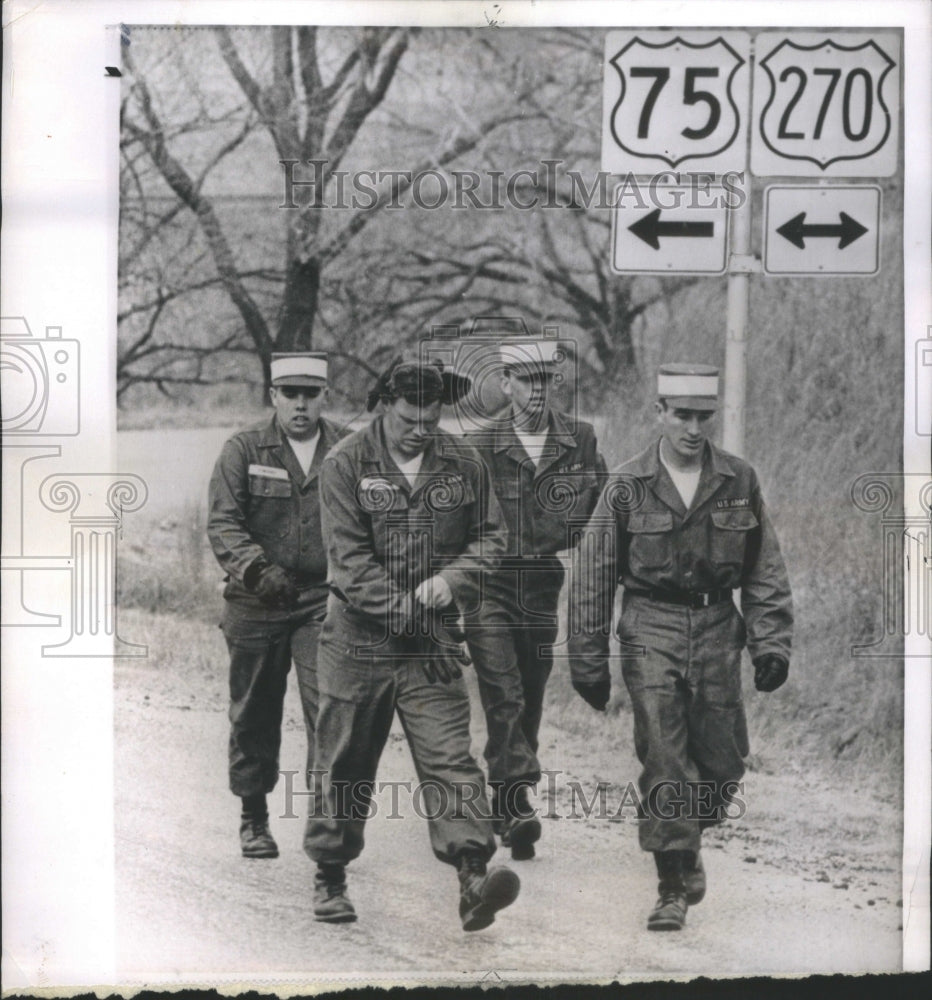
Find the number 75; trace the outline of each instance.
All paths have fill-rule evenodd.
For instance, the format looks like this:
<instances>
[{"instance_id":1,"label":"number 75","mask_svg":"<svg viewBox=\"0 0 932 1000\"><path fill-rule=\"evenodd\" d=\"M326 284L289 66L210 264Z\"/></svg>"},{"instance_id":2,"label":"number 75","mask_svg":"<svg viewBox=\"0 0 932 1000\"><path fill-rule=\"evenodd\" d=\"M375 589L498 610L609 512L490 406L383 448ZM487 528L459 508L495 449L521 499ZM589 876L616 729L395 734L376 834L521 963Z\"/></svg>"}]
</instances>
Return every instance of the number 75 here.
<instances>
[{"instance_id":1,"label":"number 75","mask_svg":"<svg viewBox=\"0 0 932 1000\"><path fill-rule=\"evenodd\" d=\"M720 70L716 67L687 67L684 76L683 103L687 105L703 103L708 106L709 113L707 121L701 128L685 127L680 133L688 139L699 140L707 137L713 133L721 119L721 105L717 96L709 91L696 88L696 81L703 78L717 78ZM630 72L631 78L653 78L653 82L646 95L639 119L637 137L643 139L648 137L651 116L660 93L669 80L670 71L669 67L631 67Z\"/></svg>"}]
</instances>

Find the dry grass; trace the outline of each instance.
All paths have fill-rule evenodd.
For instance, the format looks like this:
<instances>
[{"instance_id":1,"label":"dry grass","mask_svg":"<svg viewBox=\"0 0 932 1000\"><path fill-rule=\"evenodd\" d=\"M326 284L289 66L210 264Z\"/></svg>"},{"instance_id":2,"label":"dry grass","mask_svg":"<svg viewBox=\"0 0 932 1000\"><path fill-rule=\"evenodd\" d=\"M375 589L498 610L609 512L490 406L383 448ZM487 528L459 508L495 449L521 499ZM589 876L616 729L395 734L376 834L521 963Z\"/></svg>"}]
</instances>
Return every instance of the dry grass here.
<instances>
[{"instance_id":1,"label":"dry grass","mask_svg":"<svg viewBox=\"0 0 932 1000\"><path fill-rule=\"evenodd\" d=\"M120 607L140 609L156 614L170 614L186 620L217 621L222 604L222 574L212 554L206 535L205 511L202 505L189 502L176 514L157 519L137 515L128 543L120 548L117 579L117 599Z\"/></svg>"}]
</instances>

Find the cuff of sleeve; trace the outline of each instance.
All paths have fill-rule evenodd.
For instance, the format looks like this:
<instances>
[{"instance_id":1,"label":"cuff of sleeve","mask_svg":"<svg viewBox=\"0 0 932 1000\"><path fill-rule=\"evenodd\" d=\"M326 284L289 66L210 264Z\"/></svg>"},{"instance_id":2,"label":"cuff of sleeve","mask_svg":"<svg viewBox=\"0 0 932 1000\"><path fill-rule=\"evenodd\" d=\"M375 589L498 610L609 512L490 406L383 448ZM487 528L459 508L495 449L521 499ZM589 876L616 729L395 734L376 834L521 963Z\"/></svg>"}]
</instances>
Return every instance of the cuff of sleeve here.
<instances>
[{"instance_id":1,"label":"cuff of sleeve","mask_svg":"<svg viewBox=\"0 0 932 1000\"><path fill-rule=\"evenodd\" d=\"M257 557L253 562L248 565L243 575L243 583L247 590L254 591L258 584L259 578L264 570L270 565L263 557Z\"/></svg>"},{"instance_id":2,"label":"cuff of sleeve","mask_svg":"<svg viewBox=\"0 0 932 1000\"><path fill-rule=\"evenodd\" d=\"M789 661L787 657L778 653L763 653L752 658L752 662L756 668L758 666L764 661L771 658L780 663L784 667L788 667Z\"/></svg>"},{"instance_id":3,"label":"cuff of sleeve","mask_svg":"<svg viewBox=\"0 0 932 1000\"><path fill-rule=\"evenodd\" d=\"M790 651L784 647L780 647L768 646L761 647L749 644L748 651L752 662L754 665L765 656L773 656L788 665L791 661Z\"/></svg>"}]
</instances>

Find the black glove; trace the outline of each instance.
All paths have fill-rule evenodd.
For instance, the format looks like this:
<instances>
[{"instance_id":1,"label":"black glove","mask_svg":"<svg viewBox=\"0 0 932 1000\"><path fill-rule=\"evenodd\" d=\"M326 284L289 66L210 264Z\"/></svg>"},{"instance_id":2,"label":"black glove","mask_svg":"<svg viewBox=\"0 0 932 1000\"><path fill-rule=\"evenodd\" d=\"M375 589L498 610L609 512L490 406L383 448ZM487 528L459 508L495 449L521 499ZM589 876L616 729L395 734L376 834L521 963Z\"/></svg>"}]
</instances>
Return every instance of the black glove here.
<instances>
[{"instance_id":1,"label":"black glove","mask_svg":"<svg viewBox=\"0 0 932 1000\"><path fill-rule=\"evenodd\" d=\"M756 690L763 692L772 692L784 684L787 678L789 665L784 658L774 654L767 654L754 659L755 674L754 678Z\"/></svg>"},{"instance_id":2,"label":"black glove","mask_svg":"<svg viewBox=\"0 0 932 1000\"><path fill-rule=\"evenodd\" d=\"M420 612L421 616L421 626L426 637L426 654L423 664L424 673L429 683L433 684L438 682L448 684L462 677L462 667L469 664L471 660L462 645L465 635L459 628L442 626L440 619L440 612L423 607ZM447 608L444 613L449 614L451 609Z\"/></svg>"},{"instance_id":3,"label":"black glove","mask_svg":"<svg viewBox=\"0 0 932 1000\"><path fill-rule=\"evenodd\" d=\"M611 688L611 679L605 679L599 681L587 683L576 681L572 682L573 689L596 711L604 711L609 700Z\"/></svg>"},{"instance_id":4,"label":"black glove","mask_svg":"<svg viewBox=\"0 0 932 1000\"><path fill-rule=\"evenodd\" d=\"M256 595L267 607L282 609L288 609L294 606L300 593L286 570L280 566L273 564L262 570L255 588Z\"/></svg>"}]
</instances>

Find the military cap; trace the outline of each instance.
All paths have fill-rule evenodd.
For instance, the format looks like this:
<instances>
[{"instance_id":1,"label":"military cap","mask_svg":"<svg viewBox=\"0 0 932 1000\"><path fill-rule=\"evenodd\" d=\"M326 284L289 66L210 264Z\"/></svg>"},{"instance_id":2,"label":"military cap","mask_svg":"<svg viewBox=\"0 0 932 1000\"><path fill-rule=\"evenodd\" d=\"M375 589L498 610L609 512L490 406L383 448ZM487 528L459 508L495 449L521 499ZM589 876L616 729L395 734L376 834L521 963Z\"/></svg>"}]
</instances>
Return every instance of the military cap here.
<instances>
[{"instance_id":1,"label":"military cap","mask_svg":"<svg viewBox=\"0 0 932 1000\"><path fill-rule=\"evenodd\" d=\"M271 357L271 384L276 387L290 386L303 387L326 386L328 374L327 354L319 352L289 352L287 353L273 353Z\"/></svg>"},{"instance_id":2,"label":"military cap","mask_svg":"<svg viewBox=\"0 0 932 1000\"><path fill-rule=\"evenodd\" d=\"M718 386L719 368L699 364L683 363L660 365L657 378L657 396L673 407L703 411L715 411L718 407Z\"/></svg>"}]
</instances>

